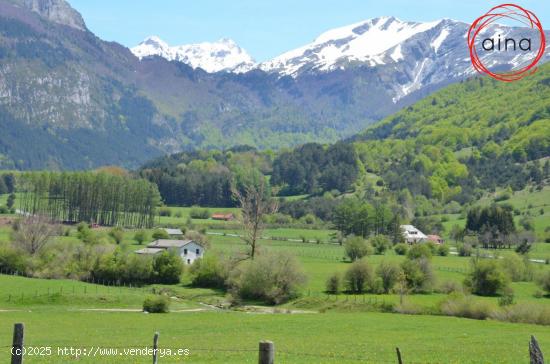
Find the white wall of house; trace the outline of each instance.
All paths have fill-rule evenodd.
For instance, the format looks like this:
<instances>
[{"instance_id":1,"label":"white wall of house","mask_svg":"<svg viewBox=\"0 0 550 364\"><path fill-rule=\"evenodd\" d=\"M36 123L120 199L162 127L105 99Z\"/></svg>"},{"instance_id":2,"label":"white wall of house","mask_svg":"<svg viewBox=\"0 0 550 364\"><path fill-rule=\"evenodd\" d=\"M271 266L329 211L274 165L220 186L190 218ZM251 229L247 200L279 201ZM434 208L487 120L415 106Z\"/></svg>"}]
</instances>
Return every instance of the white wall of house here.
<instances>
[{"instance_id":1,"label":"white wall of house","mask_svg":"<svg viewBox=\"0 0 550 364\"><path fill-rule=\"evenodd\" d=\"M405 241L410 244L418 243L427 241L427 236L415 227L411 225L401 225L401 227Z\"/></svg>"},{"instance_id":2,"label":"white wall of house","mask_svg":"<svg viewBox=\"0 0 550 364\"><path fill-rule=\"evenodd\" d=\"M204 248L200 245L196 243L192 242L191 242L180 248L179 249L179 254L185 264L192 264L196 259L201 258L203 257L204 253Z\"/></svg>"}]
</instances>

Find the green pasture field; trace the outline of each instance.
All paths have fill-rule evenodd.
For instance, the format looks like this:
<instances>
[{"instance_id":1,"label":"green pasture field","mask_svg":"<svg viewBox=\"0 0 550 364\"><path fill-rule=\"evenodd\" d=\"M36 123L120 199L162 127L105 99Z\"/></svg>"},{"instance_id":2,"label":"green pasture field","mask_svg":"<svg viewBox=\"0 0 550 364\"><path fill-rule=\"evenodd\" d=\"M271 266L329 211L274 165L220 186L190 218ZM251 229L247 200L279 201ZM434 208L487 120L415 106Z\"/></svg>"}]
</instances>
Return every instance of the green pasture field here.
<instances>
[{"instance_id":1,"label":"green pasture field","mask_svg":"<svg viewBox=\"0 0 550 364\"><path fill-rule=\"evenodd\" d=\"M544 326L461 319L452 317L388 314L369 312L371 304L399 303L399 295L347 295L329 296L323 293L326 278L335 271L344 272L350 263L342 261L344 250L340 245L261 240L262 249L286 251L297 256L309 278L301 299L280 306L279 313L251 313L209 309L205 312L193 312L206 307L200 303L215 303L225 298L222 292L178 286L151 286L144 288L115 287L65 280L46 280L0 275L0 356L7 355L13 322L24 322L26 326L26 344L34 346L51 346L136 348L150 346L153 332L160 331L160 348L189 348L191 355L182 360L193 363L257 363L257 342L268 338L276 343L277 361L287 363L395 363L395 347L399 346L407 362L434 363L510 363L526 362L529 336L535 334L543 349L550 346L550 331ZM449 280L463 282L470 259L455 256L437 257L431 258L438 281ZM139 314L144 297L153 289L168 289L173 299L172 312L168 314ZM548 304L548 298L535 298L536 284L530 283L512 283L517 302ZM213 251L234 252L245 248L239 238L223 236L210 236ZM447 296L435 293L405 296L407 304L427 308L434 307ZM84 363L128 363L147 362L150 358L121 356L96 358L82 356L76 361ZM376 267L383 260L400 262L405 258L388 251L385 256L371 256L367 259ZM30 363L70 362L77 359L52 356L27 358ZM181 357L164 357L160 363L182 362ZM475 298L497 305L496 297ZM288 314L286 310L302 310L310 312ZM544 265L537 265L537 269L549 269Z\"/></svg>"},{"instance_id":2,"label":"green pasture field","mask_svg":"<svg viewBox=\"0 0 550 364\"><path fill-rule=\"evenodd\" d=\"M263 230L262 236L272 238L272 237L279 238L286 238L302 240L304 238L307 240L315 240L319 239L323 242L328 242L331 240L331 236L336 233L336 230L324 229L311 229L289 228L272 228ZM242 231L239 229L209 229L208 232L219 233L224 234L242 234Z\"/></svg>"},{"instance_id":3,"label":"green pasture field","mask_svg":"<svg viewBox=\"0 0 550 364\"><path fill-rule=\"evenodd\" d=\"M157 217L156 222L162 225L171 224L178 225L182 225L186 223L190 217L190 213L193 207L187 207L167 206L172 212L172 216L169 217L165 216ZM240 209L236 208L225 208L203 207L197 207L203 209L207 209L211 214L216 213L230 213L237 214ZM227 222L218 220L214 220L210 218L211 219L192 219L193 224L224 224ZM181 217L174 216L179 213Z\"/></svg>"},{"instance_id":4,"label":"green pasture field","mask_svg":"<svg viewBox=\"0 0 550 364\"><path fill-rule=\"evenodd\" d=\"M127 286L123 287L106 284L95 284L82 282L74 280L55 280L30 278L8 275L0 275L0 309L23 309L36 308L40 310L49 310L63 308L100 308L104 309L115 308L134 309L139 310L142 306L144 298L153 292L153 289L160 289L164 286L131 287ZM199 306L192 301L173 300L173 309L182 309ZM178 287L175 289L184 290L186 289ZM171 289L167 285L164 289Z\"/></svg>"},{"instance_id":5,"label":"green pasture field","mask_svg":"<svg viewBox=\"0 0 550 364\"><path fill-rule=\"evenodd\" d=\"M4 226L0 226L0 242L5 242L9 241L11 230L9 227Z\"/></svg>"},{"instance_id":6,"label":"green pasture field","mask_svg":"<svg viewBox=\"0 0 550 364\"><path fill-rule=\"evenodd\" d=\"M307 285L303 292L305 296L320 297L325 297L325 283L328 277L337 271L343 275L349 266L349 262L344 261L345 252L344 247L334 244L323 244L291 242L274 240L260 240L260 249L275 251L284 251L297 256L308 278ZM462 283L466 277L470 267L471 258L451 255L445 257L437 256L432 257L432 263L436 278L436 287L448 281ZM535 294L541 289L533 282L515 282L510 285L514 289L516 302L531 302L543 304L547 304L548 298L536 298ZM212 246L212 250L232 254L245 251L246 247L239 238L228 236L216 236L208 236ZM428 295L412 295L408 297L411 303L424 307L434 307L447 296L442 294L430 294ZM388 250L385 255L373 255L368 257L368 261L372 263L374 270L383 261L391 261L401 263L406 257L396 255L392 250ZM399 296L395 294L381 295L374 295L368 294L364 296L395 303L399 301ZM550 269L550 265L532 263L534 271L538 274L543 271ZM489 301L497 305L498 297L477 298L478 299Z\"/></svg>"},{"instance_id":7,"label":"green pasture field","mask_svg":"<svg viewBox=\"0 0 550 364\"><path fill-rule=\"evenodd\" d=\"M57 347L91 348L96 347L120 349L151 347L153 332L159 332L159 349L189 349L189 357L166 357L159 359L159 363L257 363L258 341L268 339L275 343L276 361L282 363L397 363L395 348L399 347L405 363L527 363L530 334L536 336L543 351L550 346L550 331L544 326L483 321L445 317L373 313L255 314L236 312L189 312L149 315L133 312L98 312L54 311L46 313L34 311L0 312L0 357L9 357L13 323L22 321L25 325L25 346L51 346L55 355L27 357L29 363L57 363L61 362L98 363L141 363L151 361L150 357L134 357L124 355L96 357L61 357L57 355Z\"/></svg>"},{"instance_id":8,"label":"green pasture field","mask_svg":"<svg viewBox=\"0 0 550 364\"><path fill-rule=\"evenodd\" d=\"M395 347L399 346L406 362L433 363L515 363L528 361L528 342L530 335L535 334L543 349L550 348L550 331L544 326L484 321L438 316L407 315L371 312L387 304L399 304L400 298L398 294L328 295L324 292L326 279L336 271L343 275L350 263L344 260L344 247L330 242L334 230L281 228L265 230L260 241L260 250L288 252L298 258L308 278L300 298L278 307L276 313L221 310L211 306L225 300L225 292L187 287L190 275L186 272L182 284L175 286L119 287L68 280L49 280L0 275L0 358L7 354L13 322L24 322L26 326L26 344L35 346L112 347L118 348L150 346L153 332L160 331L160 348L190 348L190 357L163 357L159 363L183 362L200 363L256 363L258 340L267 339L275 341L277 362L290 363L396 363ZM242 233L233 224L221 221L192 219L197 228L216 223L220 228L207 227L212 252L233 253L243 252L247 248L240 238L230 235ZM438 286L446 282L463 283L472 259L450 255L445 257L433 256L432 263ZM128 363L147 362L150 358L137 357L63 358L54 356L27 358L30 363L52 363L78 361L84 363ZM540 295L540 288L533 282L511 283L516 302L547 306L550 298ZM162 290L172 298L172 312L168 314L145 314L139 312L147 295ZM547 191L532 202L534 206L520 205L515 195L507 202L516 204L521 211L530 210L538 231L543 231L548 224L550 209L543 206ZM429 312L449 297L441 293L405 295L405 304ZM159 218L162 225L181 226L187 221L191 208L172 207L172 213L181 212L182 217ZM367 257L374 269L383 261L402 262L405 258L389 250L384 254ZM534 245L530 257L539 258L550 257L550 244L540 243ZM125 249L135 250L139 248L134 239L135 231L127 230L123 242ZM464 226L465 221L454 213L444 224L448 232L454 223ZM498 307L498 297L474 297L478 301ZM78 242L75 228L70 228L70 236L57 238L69 243ZM10 228L0 226L0 242L9 240ZM550 269L549 265L532 263L537 273ZM209 208L210 212L237 212L237 209ZM282 238L305 239L310 242L279 240ZM498 250L498 255L512 254L507 250ZM110 229L105 228L98 230L106 235ZM544 214L534 215L542 206Z\"/></svg>"}]
</instances>

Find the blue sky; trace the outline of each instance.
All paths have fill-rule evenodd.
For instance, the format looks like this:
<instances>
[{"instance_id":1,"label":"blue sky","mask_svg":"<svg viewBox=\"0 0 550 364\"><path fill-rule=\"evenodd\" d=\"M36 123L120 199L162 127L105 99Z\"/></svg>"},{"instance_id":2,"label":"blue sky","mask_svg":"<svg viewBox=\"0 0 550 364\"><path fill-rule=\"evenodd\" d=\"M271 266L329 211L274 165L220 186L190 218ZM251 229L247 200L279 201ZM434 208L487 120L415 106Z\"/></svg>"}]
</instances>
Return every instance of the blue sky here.
<instances>
[{"instance_id":1,"label":"blue sky","mask_svg":"<svg viewBox=\"0 0 550 364\"><path fill-rule=\"evenodd\" d=\"M236 1L210 0L189 1L181 0L68 0L70 4L82 14L90 30L103 39L118 42L129 47L134 46L149 35L157 35L172 45L212 41L225 37L233 39L258 61L269 59L282 53L310 42L319 34L329 29L380 16L395 16L403 20L420 21L430 21L445 17L470 23L494 6L509 1L451 0L420 0L416 1L394 0L314 0L240 0ZM550 0L524 0L516 3L536 13L546 29L550 29Z\"/></svg>"}]
</instances>

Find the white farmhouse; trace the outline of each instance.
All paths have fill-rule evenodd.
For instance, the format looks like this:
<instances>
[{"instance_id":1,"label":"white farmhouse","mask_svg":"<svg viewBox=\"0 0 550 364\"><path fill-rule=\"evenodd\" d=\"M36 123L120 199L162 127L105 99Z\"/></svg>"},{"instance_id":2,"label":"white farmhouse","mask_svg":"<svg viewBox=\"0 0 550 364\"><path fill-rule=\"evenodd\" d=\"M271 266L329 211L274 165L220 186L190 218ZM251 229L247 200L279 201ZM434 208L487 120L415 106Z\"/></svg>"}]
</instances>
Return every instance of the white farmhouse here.
<instances>
[{"instance_id":1,"label":"white farmhouse","mask_svg":"<svg viewBox=\"0 0 550 364\"><path fill-rule=\"evenodd\" d=\"M412 225L401 225L400 227L403 232L403 235L405 240L408 244L412 244L422 242L426 242L427 240L427 236L415 227Z\"/></svg>"},{"instance_id":2,"label":"white farmhouse","mask_svg":"<svg viewBox=\"0 0 550 364\"><path fill-rule=\"evenodd\" d=\"M154 255L166 250L174 251L181 257L185 264L191 265L195 260L203 257L204 253L204 247L198 243L192 240L174 240L160 239L148 244L146 248L136 251L137 254L149 254Z\"/></svg>"}]
</instances>

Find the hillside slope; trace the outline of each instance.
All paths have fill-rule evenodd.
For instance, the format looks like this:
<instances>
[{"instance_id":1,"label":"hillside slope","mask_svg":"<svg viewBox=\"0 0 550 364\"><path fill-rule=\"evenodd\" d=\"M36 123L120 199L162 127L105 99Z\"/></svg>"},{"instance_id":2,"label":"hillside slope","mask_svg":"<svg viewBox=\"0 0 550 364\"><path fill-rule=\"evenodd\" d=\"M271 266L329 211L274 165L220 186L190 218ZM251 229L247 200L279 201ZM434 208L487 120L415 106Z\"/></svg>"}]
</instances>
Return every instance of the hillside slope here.
<instances>
[{"instance_id":1,"label":"hillside slope","mask_svg":"<svg viewBox=\"0 0 550 364\"><path fill-rule=\"evenodd\" d=\"M491 190L500 186L520 190L530 183L541 186L547 183L549 164L546 159L550 156L550 65L542 65L536 74L521 81L512 83L497 82L487 77L477 77L446 88L383 120L351 139L365 168L382 176L387 185L397 191L406 188L414 194L421 194L444 201L455 200L462 202L470 201L481 195L480 191Z\"/></svg>"},{"instance_id":2,"label":"hillside slope","mask_svg":"<svg viewBox=\"0 0 550 364\"><path fill-rule=\"evenodd\" d=\"M550 155L550 65L542 65L536 74L521 81L512 83L503 83L487 78L480 77L448 87L393 115L356 136L354 140L391 139L413 139L422 144L442 145L456 151L469 147L483 149L488 152L512 154L518 162L535 159Z\"/></svg>"}]
</instances>

